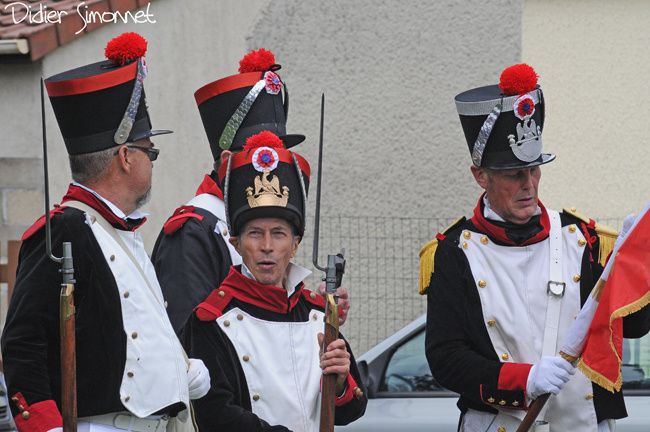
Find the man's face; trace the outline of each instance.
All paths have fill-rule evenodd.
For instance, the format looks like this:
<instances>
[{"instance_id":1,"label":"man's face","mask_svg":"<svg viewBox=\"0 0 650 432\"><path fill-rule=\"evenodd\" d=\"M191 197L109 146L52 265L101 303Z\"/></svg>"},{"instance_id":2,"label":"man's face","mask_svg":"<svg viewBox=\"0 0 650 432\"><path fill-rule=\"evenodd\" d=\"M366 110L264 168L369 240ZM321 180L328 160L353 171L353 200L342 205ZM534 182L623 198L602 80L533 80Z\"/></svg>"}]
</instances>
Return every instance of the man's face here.
<instances>
[{"instance_id":1,"label":"man's face","mask_svg":"<svg viewBox=\"0 0 650 432\"><path fill-rule=\"evenodd\" d=\"M238 237L231 237L231 242L242 257L244 263L258 282L268 285L281 286L287 268L298 247L300 240L299 236L294 235L291 225L286 220L277 218L262 218L249 221L241 230Z\"/></svg>"},{"instance_id":2,"label":"man's face","mask_svg":"<svg viewBox=\"0 0 650 432\"><path fill-rule=\"evenodd\" d=\"M471 170L478 184L486 191L488 200L492 209L499 215L507 221L519 224L524 224L532 218L538 206L538 187L541 176L541 170L539 166L528 168L505 170L490 170L472 166Z\"/></svg>"}]
</instances>

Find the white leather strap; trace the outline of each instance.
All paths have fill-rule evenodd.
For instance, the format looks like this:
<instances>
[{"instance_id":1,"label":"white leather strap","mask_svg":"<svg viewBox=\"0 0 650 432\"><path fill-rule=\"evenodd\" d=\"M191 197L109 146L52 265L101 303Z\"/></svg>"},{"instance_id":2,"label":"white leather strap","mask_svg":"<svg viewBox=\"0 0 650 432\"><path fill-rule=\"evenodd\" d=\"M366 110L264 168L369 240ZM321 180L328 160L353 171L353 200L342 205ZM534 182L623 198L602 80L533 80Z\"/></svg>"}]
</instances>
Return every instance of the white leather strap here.
<instances>
[{"instance_id":1,"label":"white leather strap","mask_svg":"<svg viewBox=\"0 0 650 432\"><path fill-rule=\"evenodd\" d=\"M211 213L216 216L218 220L215 226L214 232L222 236L230 253L231 261L233 265L238 265L242 263L241 257L229 240L230 237L228 227L226 221L225 204L222 200L211 194L203 193L205 194L200 194L191 199L187 204L196 207L201 208Z\"/></svg>"},{"instance_id":2,"label":"white leather strap","mask_svg":"<svg viewBox=\"0 0 650 432\"><path fill-rule=\"evenodd\" d=\"M562 230L559 212L548 210L550 220L549 247L550 251L549 264L549 280L547 286L547 290L548 300L542 349L542 356L553 356L557 354L557 339L562 300L564 295L566 285L563 280L562 249Z\"/></svg>"}]
</instances>

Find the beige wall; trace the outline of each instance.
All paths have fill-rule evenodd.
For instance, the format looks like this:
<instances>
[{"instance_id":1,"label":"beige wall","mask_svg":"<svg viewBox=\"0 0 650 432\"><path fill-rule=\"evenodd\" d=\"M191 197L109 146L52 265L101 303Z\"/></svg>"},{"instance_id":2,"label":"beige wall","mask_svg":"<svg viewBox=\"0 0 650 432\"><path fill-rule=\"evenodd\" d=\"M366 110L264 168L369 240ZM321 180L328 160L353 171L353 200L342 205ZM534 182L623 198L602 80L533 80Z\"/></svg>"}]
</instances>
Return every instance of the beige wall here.
<instances>
[{"instance_id":1,"label":"beige wall","mask_svg":"<svg viewBox=\"0 0 650 432\"><path fill-rule=\"evenodd\" d=\"M349 257L344 283L350 288L354 309L343 331L360 353L425 311L425 298L417 295L418 253L421 245L447 224L449 219L469 213L480 193L469 172L470 158L453 102L454 95L465 89L494 82L503 66L520 60L521 1L465 1L461 2L364 0L346 1L290 0L269 3L248 38L248 48L272 47L283 66L282 77L288 82L291 98L289 129L309 137L298 149L316 167L320 95L326 93L326 121L323 214L329 216L323 231L329 238L321 247L321 259L345 245ZM302 264L311 261L311 238L302 244ZM309 213L307 237L311 236L313 212ZM312 187L312 207L315 195Z\"/></svg>"},{"instance_id":2,"label":"beige wall","mask_svg":"<svg viewBox=\"0 0 650 432\"><path fill-rule=\"evenodd\" d=\"M7 139L0 142L0 160L18 172L25 172L14 162L23 157L22 166L33 170L19 196L28 196L27 203L17 203L20 216L12 232L19 233L41 214L40 133L37 79L101 59L105 42L124 31L138 31L150 41L147 56L150 72L145 85L154 128L171 128L177 133L155 139L162 152L155 166L150 221L142 229L150 249L164 221L178 205L188 201L212 160L193 97L194 90L210 81L236 72L239 58L249 49L264 47L274 50L292 94L288 130L309 136L299 149L315 166L320 93L327 94L325 186L323 207L324 225L323 255L346 245L350 257L345 280L356 302L345 332L360 352L424 311L424 298L416 295L418 250L448 219L469 212L479 192L469 174L470 159L453 104L453 96L462 90L494 81L502 67L521 58L521 0L445 2L384 0L332 1L308 0L186 1L156 0L151 6L157 25L107 25L47 56L42 63L20 67L0 65L0 116L14 126L29 120L30 128L0 126ZM52 201L59 200L70 178L67 157L51 107L47 102ZM303 243L301 262L310 262L310 238ZM2 241L14 236L0 230ZM0 175L0 190L8 184ZM310 211L308 232L314 219Z\"/></svg>"},{"instance_id":3,"label":"beige wall","mask_svg":"<svg viewBox=\"0 0 650 432\"><path fill-rule=\"evenodd\" d=\"M521 0L447 2L382 0L329 1L311 0L184 1L156 0L151 6L157 25L108 25L48 55L41 64L17 67L0 65L0 115L12 126L30 120L31 129L0 125L0 132L12 140L0 142L0 160L12 166L20 155L35 174L27 177L30 206L22 205L19 221L27 227L41 212L38 197L41 185L37 79L42 73L45 77L101 58L105 42L122 31L138 31L149 40L148 61L150 73L145 85L154 128L171 128L177 133L154 140L163 152L155 165L150 221L142 229L150 248L164 220L192 195L203 174L211 169L211 156L193 97L194 90L210 81L236 72L239 58L249 49L264 47L274 50L291 93L289 131L307 134L308 140L298 148L316 167L320 93L327 94L325 186L323 207L325 240L322 249L323 255L346 245L350 257L345 280L352 293L355 308L345 331L360 352L424 311L424 298L416 296L418 249L450 218L468 213L474 205L479 191L469 176L470 159L453 103L453 95L468 88L494 82L503 66L518 61L521 55ZM67 156L51 107L47 102L50 150L51 196L54 202L63 194L69 179ZM302 264L310 262L309 238L302 245ZM11 90L8 79L20 83L21 93ZM309 233L314 215L309 211Z\"/></svg>"},{"instance_id":4,"label":"beige wall","mask_svg":"<svg viewBox=\"0 0 650 432\"><path fill-rule=\"evenodd\" d=\"M545 149L558 154L558 159L544 169L542 195L552 207L574 206L589 216L619 219L630 212L640 210L650 197L648 130L650 83L650 58L647 54L650 43L650 2L639 0L634 1L578 0L571 1L551 0L525 0L523 11L523 43L522 60L536 67L547 103L547 120L544 132Z\"/></svg>"}]
</instances>

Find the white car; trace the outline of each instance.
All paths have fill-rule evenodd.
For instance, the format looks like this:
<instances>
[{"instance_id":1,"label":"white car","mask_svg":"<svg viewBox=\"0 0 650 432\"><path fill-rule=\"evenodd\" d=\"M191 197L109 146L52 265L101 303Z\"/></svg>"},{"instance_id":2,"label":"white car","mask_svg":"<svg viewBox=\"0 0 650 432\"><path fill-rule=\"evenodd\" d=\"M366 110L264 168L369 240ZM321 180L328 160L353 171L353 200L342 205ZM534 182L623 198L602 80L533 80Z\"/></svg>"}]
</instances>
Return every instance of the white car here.
<instances>
[{"instance_id":1,"label":"white car","mask_svg":"<svg viewBox=\"0 0 650 432\"><path fill-rule=\"evenodd\" d=\"M456 405L458 395L439 386L432 376L424 352L426 314L418 318L362 355L357 360L368 389L368 405L364 416L350 425L336 427L336 432L393 432L398 431L457 432L460 412ZM623 360L623 385L628 417L617 421L616 432L650 432L650 335L646 335L643 339L625 340Z\"/></svg>"}]
</instances>

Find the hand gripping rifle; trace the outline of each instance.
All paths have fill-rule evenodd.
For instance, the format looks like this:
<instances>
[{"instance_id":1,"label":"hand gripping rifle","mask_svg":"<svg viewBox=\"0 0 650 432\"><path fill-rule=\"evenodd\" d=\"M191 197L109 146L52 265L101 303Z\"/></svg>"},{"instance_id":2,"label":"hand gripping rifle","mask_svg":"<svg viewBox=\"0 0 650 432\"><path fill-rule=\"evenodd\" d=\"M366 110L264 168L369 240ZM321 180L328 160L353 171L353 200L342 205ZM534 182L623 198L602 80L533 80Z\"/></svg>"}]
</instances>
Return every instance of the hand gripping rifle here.
<instances>
[{"instance_id":1,"label":"hand gripping rifle","mask_svg":"<svg viewBox=\"0 0 650 432\"><path fill-rule=\"evenodd\" d=\"M63 432L77 432L77 405L75 327L74 284L75 284L71 242L62 242L62 257L53 256L51 238L48 171L47 152L46 125L44 102L44 85L42 77L40 83L41 100L43 145L44 180L46 243L46 255L53 261L61 265L62 282L60 296L60 352L61 374L61 412L63 420Z\"/></svg>"},{"instance_id":2,"label":"hand gripping rifle","mask_svg":"<svg viewBox=\"0 0 650 432\"><path fill-rule=\"evenodd\" d=\"M321 113L318 170L315 222L315 230L313 248L313 264L318 269L325 272L326 292L326 299L324 323L324 338L321 350L321 354L325 352L330 343L337 339L339 335L339 328L337 298L334 293L341 283L345 267L344 249L338 255L328 255L326 268L318 265L319 228L320 216L320 204L322 176L323 135L324 123L324 102L325 98L323 93L321 101ZM335 374L323 375L321 394L320 432L333 432L334 428L336 389L336 382L337 378Z\"/></svg>"}]
</instances>

